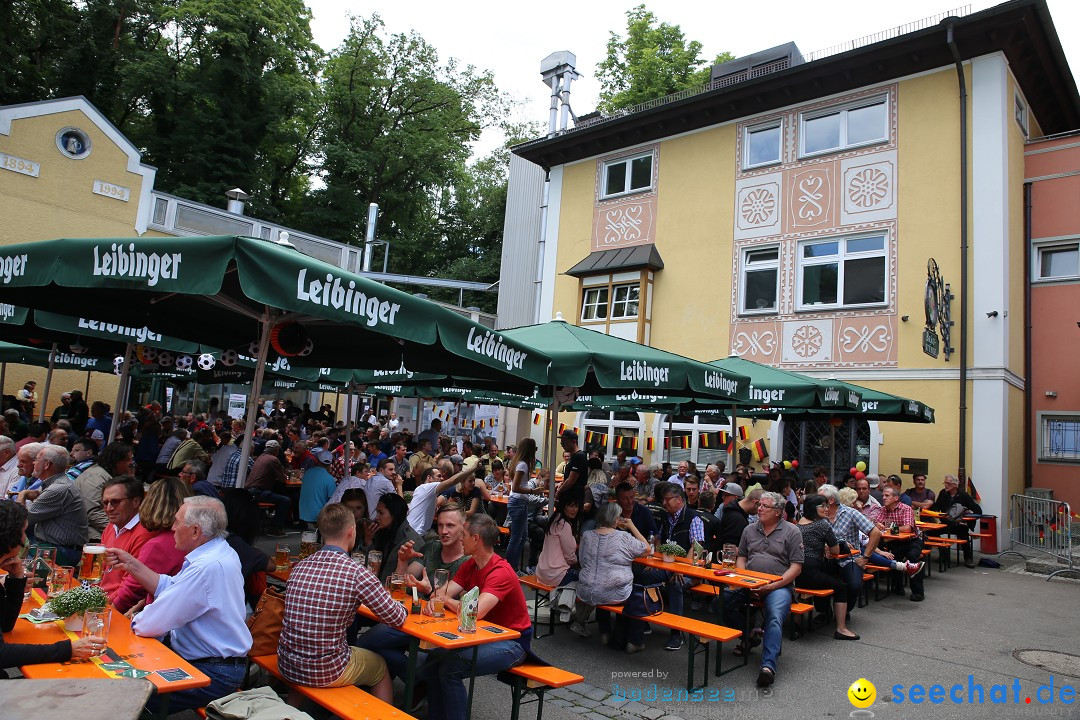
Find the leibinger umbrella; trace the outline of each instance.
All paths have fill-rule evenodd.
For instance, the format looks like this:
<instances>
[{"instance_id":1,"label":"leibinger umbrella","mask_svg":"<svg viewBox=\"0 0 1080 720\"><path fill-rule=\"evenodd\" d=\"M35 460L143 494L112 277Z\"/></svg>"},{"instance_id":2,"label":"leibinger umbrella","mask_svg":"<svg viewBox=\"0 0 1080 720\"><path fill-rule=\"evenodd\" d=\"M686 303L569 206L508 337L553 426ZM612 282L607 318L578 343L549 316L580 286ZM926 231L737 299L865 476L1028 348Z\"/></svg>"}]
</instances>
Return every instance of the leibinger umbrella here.
<instances>
[{"instance_id":1,"label":"leibinger umbrella","mask_svg":"<svg viewBox=\"0 0 1080 720\"><path fill-rule=\"evenodd\" d=\"M56 313L69 313L71 307L89 307L93 316L135 327L150 326L160 333L225 350L242 351L257 359L252 394L260 389L268 356L287 356L295 367L396 369L404 365L416 371L504 379L509 384L547 384L549 359L544 351L473 322L454 312L297 252L294 248L249 237L218 236L192 238L64 239L10 245L0 250L0 301ZM249 403L248 426L254 426L254 396Z\"/></svg>"}]
</instances>

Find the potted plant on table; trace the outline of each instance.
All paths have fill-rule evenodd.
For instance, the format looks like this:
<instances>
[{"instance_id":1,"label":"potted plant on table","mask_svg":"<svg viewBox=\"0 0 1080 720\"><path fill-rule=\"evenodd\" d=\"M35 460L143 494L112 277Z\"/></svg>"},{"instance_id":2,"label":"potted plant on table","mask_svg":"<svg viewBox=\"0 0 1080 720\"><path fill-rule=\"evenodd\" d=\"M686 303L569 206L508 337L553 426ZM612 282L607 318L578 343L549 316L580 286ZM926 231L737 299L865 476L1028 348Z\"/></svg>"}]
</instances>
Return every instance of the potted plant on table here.
<instances>
[{"instance_id":1,"label":"potted plant on table","mask_svg":"<svg viewBox=\"0 0 1080 720\"><path fill-rule=\"evenodd\" d=\"M668 543L661 544L658 549L662 556L663 562L674 562L674 557L685 557L687 553L685 549L676 543L672 542L666 542Z\"/></svg>"},{"instance_id":2,"label":"potted plant on table","mask_svg":"<svg viewBox=\"0 0 1080 720\"><path fill-rule=\"evenodd\" d=\"M97 586L81 585L63 592L48 601L43 609L62 618L66 629L73 632L81 631L83 624L83 613L88 610L106 607L108 603L108 597L104 590Z\"/></svg>"}]
</instances>

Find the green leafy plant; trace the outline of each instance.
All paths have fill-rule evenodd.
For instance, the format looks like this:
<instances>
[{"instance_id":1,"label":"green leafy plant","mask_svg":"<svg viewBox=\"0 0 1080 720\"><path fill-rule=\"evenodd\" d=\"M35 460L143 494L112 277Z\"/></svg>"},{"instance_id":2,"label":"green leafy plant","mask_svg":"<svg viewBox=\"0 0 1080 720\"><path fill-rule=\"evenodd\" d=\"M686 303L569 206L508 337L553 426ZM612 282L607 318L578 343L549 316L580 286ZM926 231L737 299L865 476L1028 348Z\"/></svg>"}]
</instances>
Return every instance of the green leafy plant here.
<instances>
[{"instance_id":1,"label":"green leafy plant","mask_svg":"<svg viewBox=\"0 0 1080 720\"><path fill-rule=\"evenodd\" d=\"M658 550L661 554L679 557L685 557L687 554L686 550L681 546L676 543L668 542L659 546Z\"/></svg>"},{"instance_id":2,"label":"green leafy plant","mask_svg":"<svg viewBox=\"0 0 1080 720\"><path fill-rule=\"evenodd\" d=\"M89 609L105 607L108 603L108 597L104 590L97 586L79 586L64 592L49 600L44 608L62 618L66 618L83 612Z\"/></svg>"}]
</instances>

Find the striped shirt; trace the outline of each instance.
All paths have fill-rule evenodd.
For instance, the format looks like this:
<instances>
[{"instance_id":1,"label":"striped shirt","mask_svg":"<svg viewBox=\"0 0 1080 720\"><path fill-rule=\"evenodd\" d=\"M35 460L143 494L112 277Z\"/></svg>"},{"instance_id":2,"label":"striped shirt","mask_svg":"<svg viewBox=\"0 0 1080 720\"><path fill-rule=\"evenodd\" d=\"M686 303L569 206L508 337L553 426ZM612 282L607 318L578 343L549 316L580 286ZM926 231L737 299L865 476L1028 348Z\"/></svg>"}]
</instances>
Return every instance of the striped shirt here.
<instances>
[{"instance_id":1,"label":"striped shirt","mask_svg":"<svg viewBox=\"0 0 1080 720\"><path fill-rule=\"evenodd\" d=\"M278 660L282 675L288 681L314 687L327 687L339 678L347 665L351 654L346 638L346 632L361 604L367 605L382 622L392 627L400 627L407 617L406 609L393 599L376 577L367 568L359 566L340 548L326 546L299 563L291 571L286 598L282 631L279 639Z\"/></svg>"},{"instance_id":2,"label":"striped shirt","mask_svg":"<svg viewBox=\"0 0 1080 720\"><path fill-rule=\"evenodd\" d=\"M855 509L840 504L837 508L837 515L833 522L833 531L837 539L848 543L851 548L860 548L859 531L869 536L875 528L874 523L867 517ZM844 559L838 564L845 566L850 563L852 559Z\"/></svg>"}]
</instances>

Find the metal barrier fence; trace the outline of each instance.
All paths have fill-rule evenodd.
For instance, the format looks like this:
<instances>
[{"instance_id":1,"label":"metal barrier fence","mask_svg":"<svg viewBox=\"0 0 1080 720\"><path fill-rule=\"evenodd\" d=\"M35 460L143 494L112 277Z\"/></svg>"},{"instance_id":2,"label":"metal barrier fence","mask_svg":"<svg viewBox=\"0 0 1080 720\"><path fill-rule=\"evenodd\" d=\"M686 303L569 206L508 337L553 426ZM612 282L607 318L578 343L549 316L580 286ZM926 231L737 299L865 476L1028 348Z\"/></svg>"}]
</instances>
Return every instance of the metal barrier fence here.
<instances>
[{"instance_id":1,"label":"metal barrier fence","mask_svg":"<svg viewBox=\"0 0 1080 720\"><path fill-rule=\"evenodd\" d=\"M1012 545L1019 545L1046 553L1067 566L1051 573L1048 580L1059 573L1073 570L1073 539L1071 531L1072 512L1069 503L1019 494L1013 494L1010 499L1009 530Z\"/></svg>"}]
</instances>

